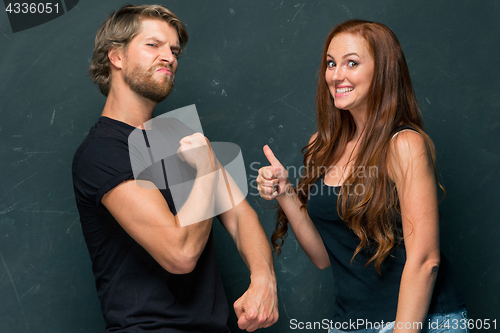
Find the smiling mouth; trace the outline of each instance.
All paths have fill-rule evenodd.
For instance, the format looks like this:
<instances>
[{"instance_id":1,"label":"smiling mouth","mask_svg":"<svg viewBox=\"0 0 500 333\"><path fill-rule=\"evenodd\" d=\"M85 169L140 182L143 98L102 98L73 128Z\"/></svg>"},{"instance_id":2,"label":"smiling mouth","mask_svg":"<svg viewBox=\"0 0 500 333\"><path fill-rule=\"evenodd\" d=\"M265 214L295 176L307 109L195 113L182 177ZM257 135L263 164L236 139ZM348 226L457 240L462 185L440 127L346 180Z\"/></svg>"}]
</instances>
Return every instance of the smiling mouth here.
<instances>
[{"instance_id":1,"label":"smiling mouth","mask_svg":"<svg viewBox=\"0 0 500 333\"><path fill-rule=\"evenodd\" d=\"M339 88L341 89L336 89L336 93L338 94L350 92L351 91L355 89L353 88Z\"/></svg>"}]
</instances>

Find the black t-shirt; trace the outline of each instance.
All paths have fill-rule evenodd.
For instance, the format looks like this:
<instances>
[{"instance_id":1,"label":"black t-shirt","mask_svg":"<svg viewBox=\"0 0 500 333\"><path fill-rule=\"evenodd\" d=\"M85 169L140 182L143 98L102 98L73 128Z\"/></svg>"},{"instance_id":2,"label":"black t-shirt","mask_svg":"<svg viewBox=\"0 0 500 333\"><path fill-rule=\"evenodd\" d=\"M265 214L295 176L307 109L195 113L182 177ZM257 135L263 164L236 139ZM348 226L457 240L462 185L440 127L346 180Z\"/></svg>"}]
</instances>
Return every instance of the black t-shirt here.
<instances>
[{"instance_id":1,"label":"black t-shirt","mask_svg":"<svg viewBox=\"0 0 500 333\"><path fill-rule=\"evenodd\" d=\"M147 251L128 235L101 202L103 195L124 181L134 178L129 154L128 137L135 128L125 123L105 117L101 117L76 152L73 161L73 181L76 200L83 232L91 258L98 296L106 325L106 332L194 332L229 332L227 325L229 310L216 261L213 243L213 234L211 234L194 270L188 274L178 275L169 273L158 264ZM160 190L172 213L176 213L166 178L165 186ZM179 139L193 132L176 123L171 130Z\"/></svg>"},{"instance_id":2,"label":"black t-shirt","mask_svg":"<svg viewBox=\"0 0 500 333\"><path fill-rule=\"evenodd\" d=\"M406 253L403 241L393 249L391 253L383 262L381 268L381 276L376 270L372 261L366 268L365 265L374 253L372 249L365 248L350 262L360 241L357 236L338 215L337 208L337 202L341 190L340 186L335 187L324 184L324 174L317 181L311 190L307 205L307 211L321 236L329 256L335 281L335 296L333 322L341 325L345 322L346 331L364 329L363 325L347 326L350 322L359 323L365 322L379 323L383 320L386 323L394 321L396 316L400 283L403 269L406 261ZM441 260L438 274L429 308L428 314L453 312L465 308L465 301L452 271L450 263L442 253ZM402 127L397 130L402 130L410 127Z\"/></svg>"}]
</instances>

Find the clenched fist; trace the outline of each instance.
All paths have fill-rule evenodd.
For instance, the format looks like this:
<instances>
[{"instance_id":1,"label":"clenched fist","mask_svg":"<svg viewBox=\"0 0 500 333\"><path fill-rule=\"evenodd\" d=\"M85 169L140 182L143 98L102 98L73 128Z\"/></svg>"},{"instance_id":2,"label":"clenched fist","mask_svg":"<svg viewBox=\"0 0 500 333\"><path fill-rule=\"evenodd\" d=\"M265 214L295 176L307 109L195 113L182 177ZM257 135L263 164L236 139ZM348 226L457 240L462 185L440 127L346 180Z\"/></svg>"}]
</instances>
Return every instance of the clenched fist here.
<instances>
[{"instance_id":1,"label":"clenched fist","mask_svg":"<svg viewBox=\"0 0 500 333\"><path fill-rule=\"evenodd\" d=\"M194 168L199 172L202 171L203 173L215 171L214 165L215 157L213 154L208 140L203 134L199 133L195 133L185 137L180 140L180 146L177 151L177 153L180 159L186 162Z\"/></svg>"}]
</instances>

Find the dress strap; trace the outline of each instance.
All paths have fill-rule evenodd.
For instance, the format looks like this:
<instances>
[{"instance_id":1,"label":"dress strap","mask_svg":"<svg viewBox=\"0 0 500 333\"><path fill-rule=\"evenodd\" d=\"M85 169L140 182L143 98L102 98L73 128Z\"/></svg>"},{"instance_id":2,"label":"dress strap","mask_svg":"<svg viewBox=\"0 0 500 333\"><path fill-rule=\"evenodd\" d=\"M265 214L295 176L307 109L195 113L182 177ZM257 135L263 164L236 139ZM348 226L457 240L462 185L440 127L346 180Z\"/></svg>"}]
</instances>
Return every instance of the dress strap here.
<instances>
[{"instance_id":1,"label":"dress strap","mask_svg":"<svg viewBox=\"0 0 500 333\"><path fill-rule=\"evenodd\" d=\"M399 126L398 126L395 131L391 139L391 140L394 139L395 136L404 131L408 130L412 130L418 133L418 131L413 127L407 124L403 124Z\"/></svg>"}]
</instances>

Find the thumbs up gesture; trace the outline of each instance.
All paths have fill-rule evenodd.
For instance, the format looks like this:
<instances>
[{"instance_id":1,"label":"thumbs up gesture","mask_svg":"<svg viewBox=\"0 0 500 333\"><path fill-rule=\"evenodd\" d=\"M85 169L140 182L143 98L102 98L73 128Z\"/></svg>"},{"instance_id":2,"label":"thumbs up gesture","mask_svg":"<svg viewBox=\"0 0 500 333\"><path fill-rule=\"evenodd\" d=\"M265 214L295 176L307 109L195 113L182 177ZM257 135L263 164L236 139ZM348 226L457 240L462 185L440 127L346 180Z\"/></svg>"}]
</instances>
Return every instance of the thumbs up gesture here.
<instances>
[{"instance_id":1,"label":"thumbs up gesture","mask_svg":"<svg viewBox=\"0 0 500 333\"><path fill-rule=\"evenodd\" d=\"M259 193L261 197L267 200L271 200L284 194L286 194L286 188L291 185L289 182L287 170L282 165L275 156L267 144L263 149L264 153L271 165L269 166L260 168L257 180Z\"/></svg>"}]
</instances>

